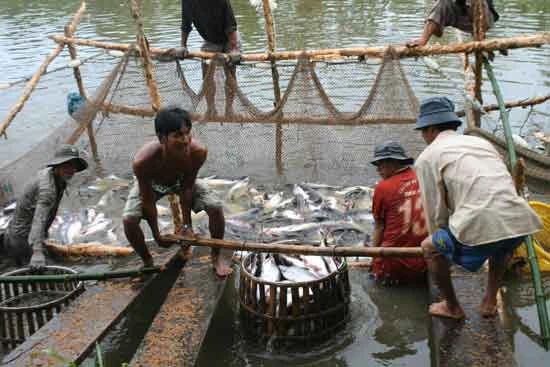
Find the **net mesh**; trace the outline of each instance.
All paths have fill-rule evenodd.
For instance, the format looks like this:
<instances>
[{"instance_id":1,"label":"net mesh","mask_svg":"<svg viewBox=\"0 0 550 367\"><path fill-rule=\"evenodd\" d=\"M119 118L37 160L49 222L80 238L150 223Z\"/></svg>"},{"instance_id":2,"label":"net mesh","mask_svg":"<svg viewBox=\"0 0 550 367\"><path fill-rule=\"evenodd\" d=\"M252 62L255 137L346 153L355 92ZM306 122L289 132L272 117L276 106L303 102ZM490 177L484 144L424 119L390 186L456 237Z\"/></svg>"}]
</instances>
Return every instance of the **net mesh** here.
<instances>
[{"instance_id":1,"label":"net mesh","mask_svg":"<svg viewBox=\"0 0 550 367\"><path fill-rule=\"evenodd\" d=\"M295 62L281 62L278 68L282 99L276 106L273 100L271 67L269 63L228 66L222 57L214 59L207 64L193 60L164 62L156 61L154 73L164 106L173 105L189 110L194 118L193 136L209 149L208 159L200 175L251 176L261 182L289 182L314 181L332 184L364 184L367 177L376 178L375 170L368 163L373 147L382 140L399 140L411 155L417 155L423 146L418 137L410 132L418 110L418 101L410 86L400 61L389 49L382 61L327 63L301 58ZM22 189L29 173L45 165L57 146L63 142L76 143L92 156L86 128L92 126L99 151L86 175L131 174L131 162L136 150L146 142L155 138L152 120L151 102L140 58L126 55L117 63L82 109L27 153L0 168L1 201L13 199ZM107 113L103 105L123 107L127 113ZM357 87L350 93L349 84L352 80Z\"/></svg>"}]
</instances>

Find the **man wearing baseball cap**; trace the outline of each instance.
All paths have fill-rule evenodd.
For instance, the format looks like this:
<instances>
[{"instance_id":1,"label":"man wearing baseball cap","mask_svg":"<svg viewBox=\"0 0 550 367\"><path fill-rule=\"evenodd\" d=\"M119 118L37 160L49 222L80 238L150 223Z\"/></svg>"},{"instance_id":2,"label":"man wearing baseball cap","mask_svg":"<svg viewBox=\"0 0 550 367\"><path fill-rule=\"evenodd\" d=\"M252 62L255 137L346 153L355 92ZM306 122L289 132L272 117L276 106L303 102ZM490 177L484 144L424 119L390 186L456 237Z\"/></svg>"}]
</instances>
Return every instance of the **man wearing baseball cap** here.
<instances>
[{"instance_id":1,"label":"man wearing baseball cap","mask_svg":"<svg viewBox=\"0 0 550 367\"><path fill-rule=\"evenodd\" d=\"M418 182L415 172L410 166L414 163L413 158L407 156L404 149L398 142L388 141L376 147L371 164L375 165L382 179L377 185L374 192L372 210L375 221L375 226L372 245L386 247L419 246L427 234ZM420 283L425 281L426 264L423 258L380 258L374 258L371 269L371 273L376 279L384 284L405 284Z\"/></svg>"},{"instance_id":2,"label":"man wearing baseball cap","mask_svg":"<svg viewBox=\"0 0 550 367\"><path fill-rule=\"evenodd\" d=\"M496 315L496 297L508 259L513 250L522 243L526 236L542 229L541 221L525 200L517 195L511 176L499 154L489 142L477 137L462 135L455 131L462 124L455 112L453 103L445 97L431 97L422 102L416 128L428 145L417 159L415 167L421 190L429 234L422 244L428 268L441 292L442 301L432 304L429 310L431 315L460 319L464 318L465 314L456 297L450 276L450 262L458 264L470 271L476 271L489 259L489 271L486 293L480 307L480 314L486 318Z\"/></svg>"},{"instance_id":3,"label":"man wearing baseball cap","mask_svg":"<svg viewBox=\"0 0 550 367\"><path fill-rule=\"evenodd\" d=\"M68 182L75 173L85 170L88 166L87 162L81 157L77 148L71 145L64 144L59 147L55 153L54 158L48 163L46 168L40 170L32 180L26 184L22 195L18 198L14 215L9 224L5 235L3 247L4 255L13 259L18 267L30 262L30 266L36 267L45 266L44 250L42 244L47 237L49 228L56 216L59 205Z\"/></svg>"}]
</instances>

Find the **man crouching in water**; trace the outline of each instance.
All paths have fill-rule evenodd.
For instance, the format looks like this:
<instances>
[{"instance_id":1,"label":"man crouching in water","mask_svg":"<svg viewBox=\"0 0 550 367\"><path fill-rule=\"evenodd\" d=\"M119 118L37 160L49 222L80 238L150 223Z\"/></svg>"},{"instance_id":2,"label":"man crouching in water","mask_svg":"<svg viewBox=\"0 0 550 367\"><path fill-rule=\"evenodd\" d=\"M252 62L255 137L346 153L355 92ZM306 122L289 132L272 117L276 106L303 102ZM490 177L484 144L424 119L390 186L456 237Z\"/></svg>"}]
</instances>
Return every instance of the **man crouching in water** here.
<instances>
[{"instance_id":1,"label":"man crouching in water","mask_svg":"<svg viewBox=\"0 0 550 367\"><path fill-rule=\"evenodd\" d=\"M160 109L155 118L155 130L158 140L147 143L136 153L132 165L137 181L130 191L123 213L124 228L127 239L142 259L146 267L153 265L153 259L145 244L144 235L139 224L142 218L148 222L155 240L160 247L168 247L180 242L174 235L161 235L158 226L156 203L163 196L169 194L178 194L180 201L183 225L180 235L194 237L191 220L191 208L195 213L205 210L209 218L209 227L212 238L223 239L225 222L221 203L210 194L206 186L196 179L199 170L206 160L207 150L192 139L190 115L186 111L176 107ZM212 260L216 273L220 277L228 276L233 271L222 257L219 249L212 248Z\"/></svg>"}]
</instances>

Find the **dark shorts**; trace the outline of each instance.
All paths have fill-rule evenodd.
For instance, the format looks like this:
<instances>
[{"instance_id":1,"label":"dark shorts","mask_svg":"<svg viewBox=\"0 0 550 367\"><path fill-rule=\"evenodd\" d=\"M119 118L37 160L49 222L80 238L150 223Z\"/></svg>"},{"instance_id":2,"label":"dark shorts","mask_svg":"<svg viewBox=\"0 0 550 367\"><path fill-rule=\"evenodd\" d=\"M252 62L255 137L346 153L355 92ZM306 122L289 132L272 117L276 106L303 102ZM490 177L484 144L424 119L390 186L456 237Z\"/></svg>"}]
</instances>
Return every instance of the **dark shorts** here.
<instances>
[{"instance_id":1,"label":"dark shorts","mask_svg":"<svg viewBox=\"0 0 550 367\"><path fill-rule=\"evenodd\" d=\"M478 270L489 257L502 258L512 253L524 240L527 236L521 236L498 241L491 243L481 245L471 246L460 243L453 235L447 227L436 231L432 236L432 242L438 252L445 256L449 260L464 267L465 269L473 272Z\"/></svg>"}]
</instances>

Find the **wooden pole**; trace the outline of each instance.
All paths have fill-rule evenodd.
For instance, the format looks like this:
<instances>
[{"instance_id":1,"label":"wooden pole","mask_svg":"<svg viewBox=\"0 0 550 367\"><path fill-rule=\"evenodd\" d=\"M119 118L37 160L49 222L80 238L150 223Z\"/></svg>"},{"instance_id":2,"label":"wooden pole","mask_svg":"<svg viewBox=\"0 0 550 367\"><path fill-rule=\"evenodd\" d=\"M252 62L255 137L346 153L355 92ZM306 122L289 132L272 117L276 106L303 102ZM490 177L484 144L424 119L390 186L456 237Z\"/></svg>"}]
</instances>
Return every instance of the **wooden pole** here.
<instances>
[{"instance_id":1,"label":"wooden pole","mask_svg":"<svg viewBox=\"0 0 550 367\"><path fill-rule=\"evenodd\" d=\"M533 35L504 38L497 38L488 40L442 45L437 44L419 47L393 46L397 57L402 58L461 53L471 53L477 51L494 51L500 49L512 49L534 47L539 47L550 43L550 32L541 32ZM362 56L383 58L387 46L382 47L359 47L349 48L289 51L280 51L272 53L258 53L242 54L241 61L258 62L274 60L290 60L305 56L311 58L324 56L333 58L342 57ZM78 45L102 48L111 50L128 51L130 45L126 44L103 42L93 40L69 38L59 35L53 35L48 37L59 43L73 43ZM193 58L214 58L217 54L209 52L195 51L190 51L188 57ZM168 49L154 48L149 48L151 55L161 55Z\"/></svg>"},{"instance_id":2,"label":"wooden pole","mask_svg":"<svg viewBox=\"0 0 550 367\"><path fill-rule=\"evenodd\" d=\"M136 108L127 106L105 103L101 109L105 111L115 113L119 113L142 117L151 117L155 115L155 112L151 109ZM541 96L520 100L505 102L505 108L515 108L519 107L523 108L544 103L550 100L550 95L545 96ZM224 121L224 123L266 123L273 123L269 120L263 121L256 119L252 119L249 121ZM499 110L498 104L491 104L481 107L487 112ZM365 121L355 122L351 122L349 123L344 120L337 123L339 124L334 123L331 125L360 125L365 124ZM463 109L456 112L459 117L464 117L466 113ZM328 125L320 121L319 122L311 121L305 122L299 121L300 123L315 124L313 123ZM203 116L196 114L191 114L193 119L199 119ZM378 123L396 123L395 121L378 121ZM398 121L397 123L413 123L415 121ZM289 120L284 123L292 124L294 121ZM376 121L371 122L376 124Z\"/></svg>"},{"instance_id":3,"label":"wooden pole","mask_svg":"<svg viewBox=\"0 0 550 367\"><path fill-rule=\"evenodd\" d=\"M44 244L48 251L57 255L68 257L73 256L81 256L85 257L90 256L128 256L134 253L133 248L125 246L115 245L108 245L96 242L84 243L72 243L68 245L60 244L50 240L46 240Z\"/></svg>"},{"instance_id":4,"label":"wooden pole","mask_svg":"<svg viewBox=\"0 0 550 367\"><path fill-rule=\"evenodd\" d=\"M276 44L272 13L270 7L269 0L263 0L263 8L266 25L266 29L268 42L268 50L269 54L273 54L276 49ZM276 163L277 171L280 176L283 172L282 153L282 125L277 122L276 129ZM271 59L271 68L274 91L275 103L274 105L277 109L281 99L281 95L279 81L279 76L275 59Z\"/></svg>"},{"instance_id":5,"label":"wooden pole","mask_svg":"<svg viewBox=\"0 0 550 367\"><path fill-rule=\"evenodd\" d=\"M472 4L473 8L473 37L475 41L483 41L485 38L485 19L484 4L485 0L473 0ZM474 92L474 97L482 106L483 102L481 87L482 85L482 78L483 56L480 50L475 51L474 85L473 94ZM480 111L474 110L473 113L475 127L481 127L481 115Z\"/></svg>"},{"instance_id":6,"label":"wooden pole","mask_svg":"<svg viewBox=\"0 0 550 367\"><path fill-rule=\"evenodd\" d=\"M466 53L462 53L461 56L463 64L464 78L464 93L472 99L476 98L475 97L474 89L475 87L475 76L473 72L471 64L469 62L469 55ZM464 107L464 114L466 117L468 127L475 127L475 116L472 104L469 100L466 100ZM456 33L457 39L459 42L463 42L463 37L461 32L457 28Z\"/></svg>"},{"instance_id":7,"label":"wooden pole","mask_svg":"<svg viewBox=\"0 0 550 367\"><path fill-rule=\"evenodd\" d=\"M521 107L523 108L544 103L550 100L550 94L545 96L541 96L520 100L504 102L505 109ZM491 105L486 105L482 107L485 112L487 112L499 110L500 106L497 104L489 104ZM461 110L456 112L459 117L465 116L466 112L463 110Z\"/></svg>"},{"instance_id":8,"label":"wooden pole","mask_svg":"<svg viewBox=\"0 0 550 367\"><path fill-rule=\"evenodd\" d=\"M98 161L97 145L94 133L92 124L88 124L87 130L91 151L92 149L92 154L96 162ZM79 67L75 66L73 69L73 73L78 87L79 93L84 99L88 99L83 83L82 78ZM73 37L76 28L76 24L68 23L65 27L64 32L65 36L69 38ZM75 60L78 58L76 49L74 44L67 44L71 60ZM86 8L86 2L82 0L81 7L77 13L79 18Z\"/></svg>"},{"instance_id":9,"label":"wooden pole","mask_svg":"<svg viewBox=\"0 0 550 367\"><path fill-rule=\"evenodd\" d=\"M37 71L31 79L27 84L21 96L15 105L11 109L6 117L0 125L0 136L4 135L5 138L7 138L6 131L17 114L23 107L25 103L28 99L38 83L42 75L46 72L47 68L51 62L55 59L64 48L64 44L59 44L46 58L41 65Z\"/></svg>"},{"instance_id":10,"label":"wooden pole","mask_svg":"<svg viewBox=\"0 0 550 367\"><path fill-rule=\"evenodd\" d=\"M420 247L374 247L352 246L324 246L302 245L274 244L218 239L197 238L191 239L187 237L179 236L183 245L203 246L215 248L222 248L243 251L251 251L293 254L324 256L353 257L423 257L423 252Z\"/></svg>"},{"instance_id":11,"label":"wooden pole","mask_svg":"<svg viewBox=\"0 0 550 367\"><path fill-rule=\"evenodd\" d=\"M131 0L131 9L132 15L136 24L137 32L136 39L137 37L137 42L140 52L142 58L145 76L146 81L152 101L152 107L154 111L158 111L161 104L161 100L156 81L154 77L154 69L148 44L144 34L143 21L140 13L141 3L139 0Z\"/></svg>"},{"instance_id":12,"label":"wooden pole","mask_svg":"<svg viewBox=\"0 0 550 367\"><path fill-rule=\"evenodd\" d=\"M152 103L152 109L156 112L160 109L161 103L161 99L156 81L154 77L154 70L149 47L144 34L143 21L140 13L141 3L139 0L131 0L131 7L132 15L135 21L137 29L137 42L143 62L145 77ZM168 196L173 219L175 233L179 233L182 228L182 223L181 214L179 208L179 200L173 193Z\"/></svg>"},{"instance_id":13,"label":"wooden pole","mask_svg":"<svg viewBox=\"0 0 550 367\"><path fill-rule=\"evenodd\" d=\"M17 283L27 283L50 282L57 282L62 283L72 281L99 280L105 280L130 277L138 277L143 275L159 273L164 271L164 266L155 266L151 267L143 268L133 270L117 271L111 271L92 273L61 274L55 275L28 275L6 276L0 276L0 284Z\"/></svg>"}]
</instances>

